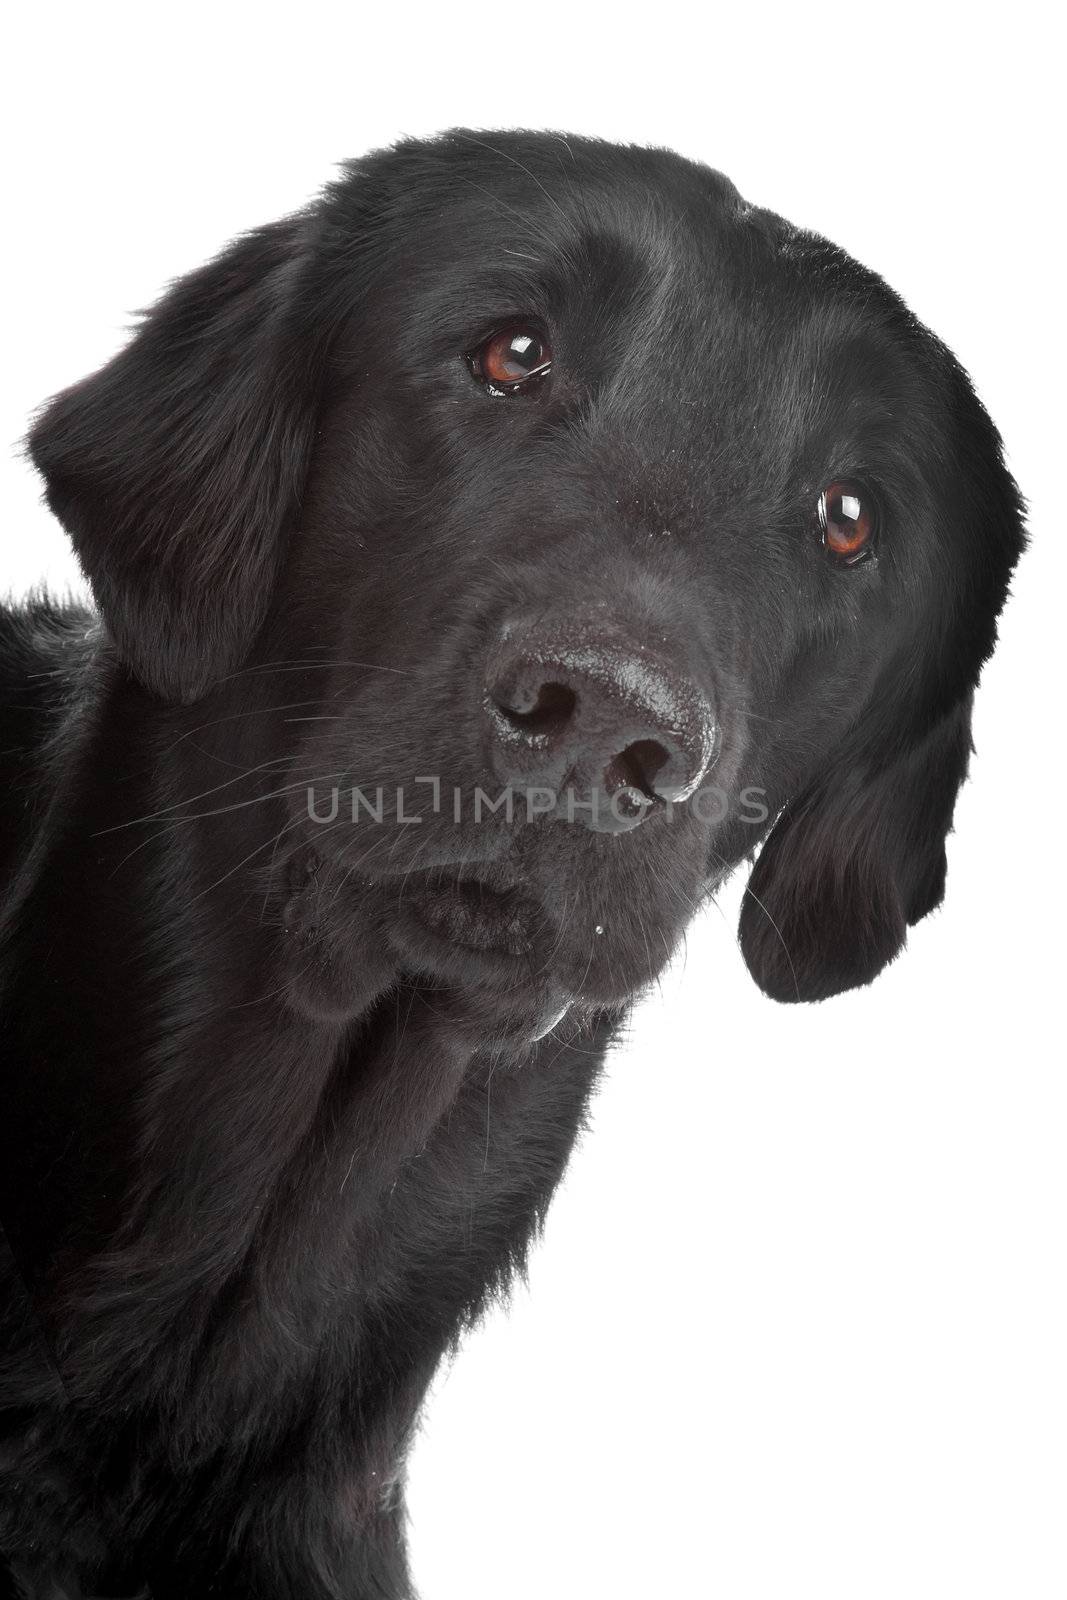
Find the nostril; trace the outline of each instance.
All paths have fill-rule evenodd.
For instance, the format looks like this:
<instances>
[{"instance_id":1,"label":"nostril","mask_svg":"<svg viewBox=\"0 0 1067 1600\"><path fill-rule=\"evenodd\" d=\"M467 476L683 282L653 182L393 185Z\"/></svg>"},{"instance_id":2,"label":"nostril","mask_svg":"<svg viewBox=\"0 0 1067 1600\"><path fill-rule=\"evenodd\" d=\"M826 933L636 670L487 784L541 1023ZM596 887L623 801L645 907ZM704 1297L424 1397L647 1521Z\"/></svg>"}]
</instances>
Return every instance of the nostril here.
<instances>
[{"instance_id":1,"label":"nostril","mask_svg":"<svg viewBox=\"0 0 1067 1600\"><path fill-rule=\"evenodd\" d=\"M622 758L633 775L631 781L651 798L658 792L656 780L658 775L668 764L671 758L669 750L657 740L649 738L632 742L623 753Z\"/></svg>"},{"instance_id":2,"label":"nostril","mask_svg":"<svg viewBox=\"0 0 1067 1600\"><path fill-rule=\"evenodd\" d=\"M563 683L549 682L528 686L520 682L504 692L493 692L492 699L494 708L510 729L536 741L551 740L563 733L574 719L577 706L577 696L573 689Z\"/></svg>"},{"instance_id":3,"label":"nostril","mask_svg":"<svg viewBox=\"0 0 1067 1600\"><path fill-rule=\"evenodd\" d=\"M655 775L670 761L669 752L657 740L643 739L631 743L609 761L603 772L603 782L608 793L613 794L625 789L633 789L651 801L656 797Z\"/></svg>"}]
</instances>

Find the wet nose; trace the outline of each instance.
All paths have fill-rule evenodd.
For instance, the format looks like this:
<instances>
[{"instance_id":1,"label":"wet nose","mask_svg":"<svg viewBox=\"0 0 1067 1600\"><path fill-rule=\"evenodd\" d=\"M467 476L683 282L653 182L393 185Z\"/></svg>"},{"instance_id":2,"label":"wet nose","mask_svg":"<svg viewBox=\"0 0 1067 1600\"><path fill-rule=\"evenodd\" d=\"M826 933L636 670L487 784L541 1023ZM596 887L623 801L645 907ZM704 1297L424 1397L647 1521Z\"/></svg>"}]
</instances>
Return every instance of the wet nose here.
<instances>
[{"instance_id":1,"label":"wet nose","mask_svg":"<svg viewBox=\"0 0 1067 1600\"><path fill-rule=\"evenodd\" d=\"M513 789L550 791L558 798L554 813L601 832L626 832L649 818L658 802L681 801L693 793L710 766L716 751L717 729L710 701L689 676L671 666L667 659L608 623L572 621L509 630L493 654L487 675L485 704L489 722L492 762L498 777Z\"/></svg>"}]
</instances>

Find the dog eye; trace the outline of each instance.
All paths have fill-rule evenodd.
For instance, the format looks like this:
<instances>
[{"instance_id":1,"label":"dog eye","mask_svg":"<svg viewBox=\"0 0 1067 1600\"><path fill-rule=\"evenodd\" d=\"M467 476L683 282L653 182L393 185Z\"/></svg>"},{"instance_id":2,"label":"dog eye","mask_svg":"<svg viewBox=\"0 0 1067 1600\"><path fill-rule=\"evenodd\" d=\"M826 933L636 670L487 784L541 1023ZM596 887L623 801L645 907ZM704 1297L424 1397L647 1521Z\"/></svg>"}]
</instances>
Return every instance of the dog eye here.
<instances>
[{"instance_id":1,"label":"dog eye","mask_svg":"<svg viewBox=\"0 0 1067 1600\"><path fill-rule=\"evenodd\" d=\"M857 484L847 481L839 481L831 484L821 492L818 503L818 519L825 547L847 564L852 564L872 553L876 519L875 504L868 492Z\"/></svg>"},{"instance_id":2,"label":"dog eye","mask_svg":"<svg viewBox=\"0 0 1067 1600\"><path fill-rule=\"evenodd\" d=\"M552 353L548 342L538 330L526 325L512 325L492 335L468 355L467 360L473 374L493 395L508 395L523 392L539 386L551 370Z\"/></svg>"}]
</instances>

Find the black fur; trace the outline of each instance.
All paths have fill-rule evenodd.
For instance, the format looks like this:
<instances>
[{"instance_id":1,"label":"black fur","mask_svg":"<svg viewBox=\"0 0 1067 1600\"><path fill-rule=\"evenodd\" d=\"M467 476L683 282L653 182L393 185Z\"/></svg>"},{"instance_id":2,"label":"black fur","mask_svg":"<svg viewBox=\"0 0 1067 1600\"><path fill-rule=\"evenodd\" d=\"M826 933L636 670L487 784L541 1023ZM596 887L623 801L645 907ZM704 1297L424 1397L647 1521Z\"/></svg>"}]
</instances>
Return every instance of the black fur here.
<instances>
[{"instance_id":1,"label":"black fur","mask_svg":"<svg viewBox=\"0 0 1067 1600\"><path fill-rule=\"evenodd\" d=\"M991 425L955 360L879 279L829 244L743 202L725 178L669 154L546 135L451 135L354 162L307 212L249 235L168 292L120 356L42 411L30 450L93 585L100 618L38 600L0 613L3 1126L0 1210L14 1258L0 1258L0 1540L10 1593L36 1600L105 1593L338 1600L411 1594L403 1552L403 1457L426 1385L443 1353L516 1269L566 1163L604 1052L630 1001L658 972L697 905L767 834L741 918L741 947L757 981L777 999L816 999L873 979L944 892L945 838L968 759L971 699L1022 540L1019 501ZM603 617L662 651L717 704L721 747L709 779L730 798L722 821L686 802L619 837L564 823L456 822L419 776L467 796L487 780L484 663L509 619L564 608ZM479 881L517 898L525 956L433 936L410 904L475 865ZM472 377L464 355L511 317L539 319L555 347L551 380L533 397L491 398ZM875 559L846 568L828 558L813 519L819 489L844 476L871 486L883 508ZM421 822L308 819L307 785L403 789ZM741 797L761 792L769 820L756 826Z\"/></svg>"}]
</instances>

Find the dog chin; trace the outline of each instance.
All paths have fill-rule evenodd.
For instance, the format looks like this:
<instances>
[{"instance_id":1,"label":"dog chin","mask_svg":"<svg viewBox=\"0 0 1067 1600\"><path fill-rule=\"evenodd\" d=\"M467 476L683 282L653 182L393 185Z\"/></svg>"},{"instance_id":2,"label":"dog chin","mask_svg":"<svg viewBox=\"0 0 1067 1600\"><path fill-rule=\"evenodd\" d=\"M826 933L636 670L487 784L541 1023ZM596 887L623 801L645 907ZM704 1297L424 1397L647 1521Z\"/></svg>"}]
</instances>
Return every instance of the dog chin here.
<instances>
[{"instance_id":1,"label":"dog chin","mask_svg":"<svg viewBox=\"0 0 1067 1600\"><path fill-rule=\"evenodd\" d=\"M427 982L437 991L448 1026L471 1034L471 1046L508 1039L533 1041L545 1036L571 1011L626 1005L659 974L651 965L648 937L633 942L572 902L560 918L553 915L528 883L498 867L479 867L477 875L435 870L375 883L353 877L338 882L313 851L305 851L289 863L289 894L283 910L284 992L291 1007L305 1019L327 1024L346 1024L365 1014L404 978ZM672 940L656 939L665 965Z\"/></svg>"}]
</instances>

